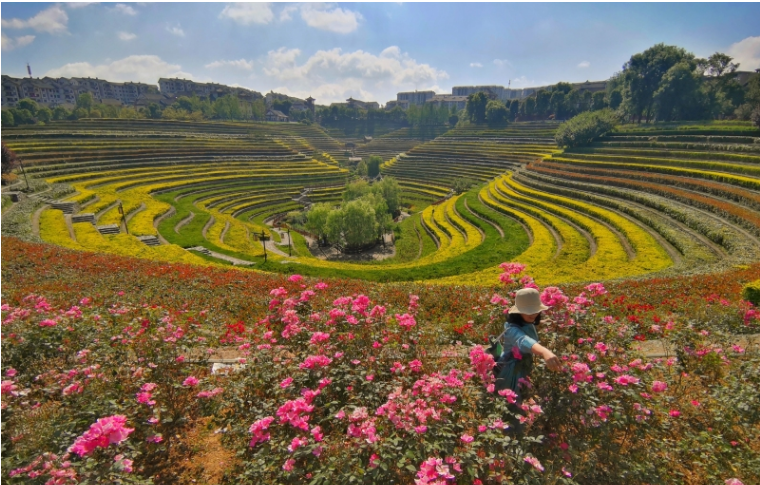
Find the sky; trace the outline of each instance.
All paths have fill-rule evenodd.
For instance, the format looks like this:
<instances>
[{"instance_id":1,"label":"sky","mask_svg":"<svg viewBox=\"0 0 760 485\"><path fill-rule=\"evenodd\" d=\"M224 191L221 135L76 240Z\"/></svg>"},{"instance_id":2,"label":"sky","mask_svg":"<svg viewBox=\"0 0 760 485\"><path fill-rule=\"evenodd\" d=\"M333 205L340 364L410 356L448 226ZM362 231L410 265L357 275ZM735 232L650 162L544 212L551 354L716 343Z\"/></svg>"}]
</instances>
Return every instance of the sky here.
<instances>
[{"instance_id":1,"label":"sky","mask_svg":"<svg viewBox=\"0 0 760 485\"><path fill-rule=\"evenodd\" d=\"M680 46L702 58L719 51L733 56L743 70L760 69L760 3L261 3L19 3L3 1L0 7L2 22L2 74L23 78L28 61L35 77L96 77L113 81L130 81L157 84L159 77L176 77L243 87L265 93L273 91L303 98L314 96L318 105L343 101L349 97L384 104L402 91L427 90L450 94L454 85L498 85L516 88L546 85L561 81L578 82L609 79L633 55L659 43Z\"/></svg>"}]
</instances>

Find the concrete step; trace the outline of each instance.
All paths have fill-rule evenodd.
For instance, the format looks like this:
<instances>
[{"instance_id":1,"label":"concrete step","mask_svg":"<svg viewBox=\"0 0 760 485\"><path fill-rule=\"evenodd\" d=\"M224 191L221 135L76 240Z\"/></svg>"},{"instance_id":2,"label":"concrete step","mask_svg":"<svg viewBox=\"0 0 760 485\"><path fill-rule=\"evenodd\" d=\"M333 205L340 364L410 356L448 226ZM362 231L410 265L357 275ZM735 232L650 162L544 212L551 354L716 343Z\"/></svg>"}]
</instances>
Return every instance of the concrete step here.
<instances>
[{"instance_id":1,"label":"concrete step","mask_svg":"<svg viewBox=\"0 0 760 485\"><path fill-rule=\"evenodd\" d=\"M137 239L149 246L159 246L160 242L157 236L153 236L150 235L146 236L138 236Z\"/></svg>"},{"instance_id":2,"label":"concrete step","mask_svg":"<svg viewBox=\"0 0 760 485\"><path fill-rule=\"evenodd\" d=\"M96 226L96 228L101 234L106 235L111 235L118 234L122 231L120 231L120 226L116 224L109 224L111 225L106 225Z\"/></svg>"},{"instance_id":3,"label":"concrete step","mask_svg":"<svg viewBox=\"0 0 760 485\"><path fill-rule=\"evenodd\" d=\"M95 217L93 213L78 213L80 214L72 215L72 218L71 216L72 223L85 222L89 222L93 224L95 224Z\"/></svg>"},{"instance_id":4,"label":"concrete step","mask_svg":"<svg viewBox=\"0 0 760 485\"><path fill-rule=\"evenodd\" d=\"M64 202L56 201L51 204L52 208L60 210L65 214L73 214L79 211L79 204L75 202Z\"/></svg>"},{"instance_id":5,"label":"concrete step","mask_svg":"<svg viewBox=\"0 0 760 485\"><path fill-rule=\"evenodd\" d=\"M208 256L212 256L211 251L206 248L201 246L197 246L197 247L186 248L188 249L186 250L199 252Z\"/></svg>"}]
</instances>

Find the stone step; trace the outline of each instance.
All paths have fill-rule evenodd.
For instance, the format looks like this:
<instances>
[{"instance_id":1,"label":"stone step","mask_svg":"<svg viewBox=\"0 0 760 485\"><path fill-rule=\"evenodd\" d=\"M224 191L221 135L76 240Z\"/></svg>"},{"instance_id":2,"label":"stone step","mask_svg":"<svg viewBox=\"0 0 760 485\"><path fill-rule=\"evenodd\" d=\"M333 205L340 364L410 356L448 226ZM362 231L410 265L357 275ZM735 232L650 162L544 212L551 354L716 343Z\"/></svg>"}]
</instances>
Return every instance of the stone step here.
<instances>
[{"instance_id":1,"label":"stone step","mask_svg":"<svg viewBox=\"0 0 760 485\"><path fill-rule=\"evenodd\" d=\"M89 223L95 224L95 215L92 213L80 213L78 214L72 215L72 223L87 222L91 222Z\"/></svg>"},{"instance_id":2,"label":"stone step","mask_svg":"<svg viewBox=\"0 0 760 485\"><path fill-rule=\"evenodd\" d=\"M197 247L186 248L188 249L186 250L199 252L208 256L212 256L211 251L206 248L201 246L197 246Z\"/></svg>"},{"instance_id":3,"label":"stone step","mask_svg":"<svg viewBox=\"0 0 760 485\"><path fill-rule=\"evenodd\" d=\"M138 236L137 239L139 240L143 243L149 246L159 246L160 242L157 236L147 235L149 236Z\"/></svg>"},{"instance_id":4,"label":"stone step","mask_svg":"<svg viewBox=\"0 0 760 485\"><path fill-rule=\"evenodd\" d=\"M120 231L120 226L116 224L109 224L111 225L106 225L96 226L96 228L101 234L106 235L113 235L118 234L122 231Z\"/></svg>"},{"instance_id":5,"label":"stone step","mask_svg":"<svg viewBox=\"0 0 760 485\"><path fill-rule=\"evenodd\" d=\"M79 204L75 202L62 202L56 201L51 204L52 208L60 210L65 214L73 214L79 210Z\"/></svg>"}]
</instances>

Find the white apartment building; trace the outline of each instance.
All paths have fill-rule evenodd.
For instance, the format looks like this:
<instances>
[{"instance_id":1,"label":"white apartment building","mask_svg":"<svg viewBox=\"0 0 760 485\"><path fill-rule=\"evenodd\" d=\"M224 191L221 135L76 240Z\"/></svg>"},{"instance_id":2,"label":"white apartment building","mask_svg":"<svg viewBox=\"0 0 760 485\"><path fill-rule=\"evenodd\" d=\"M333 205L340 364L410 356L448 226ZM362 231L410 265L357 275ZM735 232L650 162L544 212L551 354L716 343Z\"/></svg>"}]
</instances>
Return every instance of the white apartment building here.
<instances>
[{"instance_id":1,"label":"white apartment building","mask_svg":"<svg viewBox=\"0 0 760 485\"><path fill-rule=\"evenodd\" d=\"M53 107L63 104L75 105L78 95L85 93L91 93L94 101L99 103L108 102L129 105L133 105L140 95L157 91L155 86L142 83L115 83L104 80L88 78L14 78L3 74L2 79L2 108L15 107L19 100L29 98L44 106Z\"/></svg>"}]
</instances>

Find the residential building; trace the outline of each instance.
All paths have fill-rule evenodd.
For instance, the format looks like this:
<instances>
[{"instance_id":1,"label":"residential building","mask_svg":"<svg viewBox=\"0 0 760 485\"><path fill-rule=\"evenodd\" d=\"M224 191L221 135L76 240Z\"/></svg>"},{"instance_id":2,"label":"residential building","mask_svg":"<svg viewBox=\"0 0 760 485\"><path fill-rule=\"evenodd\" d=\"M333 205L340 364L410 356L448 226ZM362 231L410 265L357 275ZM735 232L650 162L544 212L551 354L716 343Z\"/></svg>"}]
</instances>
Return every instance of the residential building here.
<instances>
[{"instance_id":1,"label":"residential building","mask_svg":"<svg viewBox=\"0 0 760 485\"><path fill-rule=\"evenodd\" d=\"M75 104L78 96L84 93L90 93L95 103L101 103L125 105L133 105L140 95L158 92L156 86L147 84L127 82L123 83L115 83L104 80L88 78L13 78L9 76L2 75L2 107L14 107L20 99L29 98L44 106L53 107L64 104L69 105Z\"/></svg>"},{"instance_id":2,"label":"residential building","mask_svg":"<svg viewBox=\"0 0 760 485\"><path fill-rule=\"evenodd\" d=\"M415 105L420 106L424 105L427 101L437 94L433 91L415 91L413 92L403 92L397 93L397 102L405 102L407 107L412 104Z\"/></svg>"},{"instance_id":3,"label":"residential building","mask_svg":"<svg viewBox=\"0 0 760 485\"><path fill-rule=\"evenodd\" d=\"M266 121L277 122L288 122L290 118L280 111L271 109L266 111Z\"/></svg>"},{"instance_id":4,"label":"residential building","mask_svg":"<svg viewBox=\"0 0 760 485\"><path fill-rule=\"evenodd\" d=\"M449 109L453 107L456 108L457 111L465 109L467 101L467 96L459 95L434 95L431 99L427 100L426 104L431 104L437 107L445 107Z\"/></svg>"}]
</instances>

